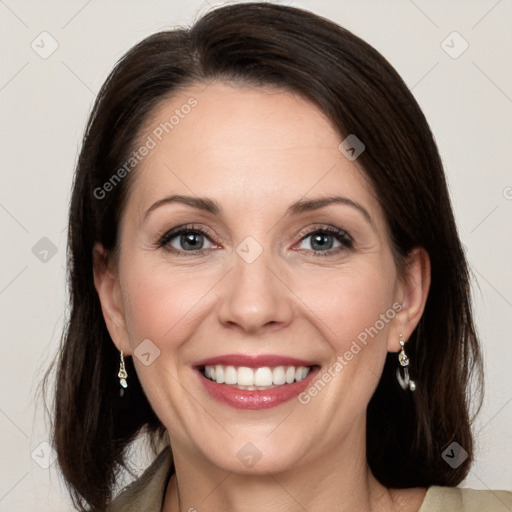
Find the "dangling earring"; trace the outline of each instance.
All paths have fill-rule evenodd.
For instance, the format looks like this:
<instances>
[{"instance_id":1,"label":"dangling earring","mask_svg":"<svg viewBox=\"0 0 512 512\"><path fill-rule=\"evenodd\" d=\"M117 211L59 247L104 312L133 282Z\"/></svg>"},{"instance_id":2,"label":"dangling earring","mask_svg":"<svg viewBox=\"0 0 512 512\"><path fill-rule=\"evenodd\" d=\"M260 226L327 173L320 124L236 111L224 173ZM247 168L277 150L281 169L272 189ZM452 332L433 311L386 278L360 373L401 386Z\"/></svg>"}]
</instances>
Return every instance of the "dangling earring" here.
<instances>
[{"instance_id":1,"label":"dangling earring","mask_svg":"<svg viewBox=\"0 0 512 512\"><path fill-rule=\"evenodd\" d=\"M120 368L118 374L118 376L120 380L120 385L124 388L120 390L120 396L122 397L124 394L124 390L125 389L127 388L127 384L126 380L128 376L127 372L126 372L124 359L123 350L121 350L120 357Z\"/></svg>"},{"instance_id":2,"label":"dangling earring","mask_svg":"<svg viewBox=\"0 0 512 512\"><path fill-rule=\"evenodd\" d=\"M403 336L401 332L400 336L400 340L401 350L398 356L399 362L401 366L404 370L404 377L402 377L399 366L396 371L397 379L400 385L404 390L408 387L412 391L416 390L416 385L414 381L410 379L408 368L409 363L409 359L405 352L404 347L405 343L403 340Z\"/></svg>"}]
</instances>

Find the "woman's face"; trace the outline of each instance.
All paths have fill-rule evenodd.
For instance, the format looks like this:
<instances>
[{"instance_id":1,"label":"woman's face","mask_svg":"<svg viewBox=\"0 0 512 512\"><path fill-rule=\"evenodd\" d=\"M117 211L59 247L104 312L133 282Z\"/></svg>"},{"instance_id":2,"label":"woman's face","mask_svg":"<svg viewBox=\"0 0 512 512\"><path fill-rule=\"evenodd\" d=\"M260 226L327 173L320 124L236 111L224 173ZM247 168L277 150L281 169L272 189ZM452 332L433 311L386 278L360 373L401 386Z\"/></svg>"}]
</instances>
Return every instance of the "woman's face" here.
<instances>
[{"instance_id":1,"label":"woman's face","mask_svg":"<svg viewBox=\"0 0 512 512\"><path fill-rule=\"evenodd\" d=\"M278 471L314 462L346 445L364 448L366 407L381 375L387 350L398 350L398 336L403 328L399 311L406 294L395 265L383 213L374 193L355 162L348 159L338 148L343 140L319 109L307 101L282 90L242 87L214 82L207 86L195 86L160 104L139 140L150 149L141 151L120 227L120 250L116 268L111 275L111 307L101 291L107 323L117 347L133 357L137 373L151 405L168 430L175 451L229 471L248 472ZM337 196L338 201L321 202Z\"/></svg>"}]
</instances>

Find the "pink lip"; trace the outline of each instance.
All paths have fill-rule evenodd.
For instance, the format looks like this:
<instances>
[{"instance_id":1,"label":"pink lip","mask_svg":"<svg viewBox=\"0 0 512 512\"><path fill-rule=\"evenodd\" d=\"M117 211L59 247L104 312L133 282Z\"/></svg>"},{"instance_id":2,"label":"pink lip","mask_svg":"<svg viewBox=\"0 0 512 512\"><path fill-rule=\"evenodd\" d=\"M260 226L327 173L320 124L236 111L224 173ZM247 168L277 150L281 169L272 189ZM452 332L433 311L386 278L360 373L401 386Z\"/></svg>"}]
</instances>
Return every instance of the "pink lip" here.
<instances>
[{"instance_id":1,"label":"pink lip","mask_svg":"<svg viewBox=\"0 0 512 512\"><path fill-rule=\"evenodd\" d=\"M266 367L289 366L297 367L302 366L308 367L315 366L317 363L310 361L298 359L290 357L269 354L265 355L252 356L244 354L227 354L201 360L193 364L194 367L198 368L206 366L223 365L229 365L238 367L242 366L251 368Z\"/></svg>"},{"instance_id":2,"label":"pink lip","mask_svg":"<svg viewBox=\"0 0 512 512\"><path fill-rule=\"evenodd\" d=\"M272 408L293 399L310 386L313 378L321 369L315 362L277 355L269 355L251 356L240 354L230 354L201 360L193 365L201 383L211 397L222 403L238 409L255 410ZM292 366L296 367L303 366L312 368L304 380L290 384L284 384L271 389L263 390L244 390L224 384L219 384L205 377L202 371L205 366L214 366L218 364L229 365L238 367L243 366L253 368L261 367Z\"/></svg>"},{"instance_id":3,"label":"pink lip","mask_svg":"<svg viewBox=\"0 0 512 512\"><path fill-rule=\"evenodd\" d=\"M219 384L206 378L199 370L196 372L202 384L210 396L220 402L237 409L258 410L271 408L282 404L295 398L307 388L311 385L312 380L319 372L320 368L315 366L303 380L290 384L286 384L267 390L244 390L223 384Z\"/></svg>"}]
</instances>

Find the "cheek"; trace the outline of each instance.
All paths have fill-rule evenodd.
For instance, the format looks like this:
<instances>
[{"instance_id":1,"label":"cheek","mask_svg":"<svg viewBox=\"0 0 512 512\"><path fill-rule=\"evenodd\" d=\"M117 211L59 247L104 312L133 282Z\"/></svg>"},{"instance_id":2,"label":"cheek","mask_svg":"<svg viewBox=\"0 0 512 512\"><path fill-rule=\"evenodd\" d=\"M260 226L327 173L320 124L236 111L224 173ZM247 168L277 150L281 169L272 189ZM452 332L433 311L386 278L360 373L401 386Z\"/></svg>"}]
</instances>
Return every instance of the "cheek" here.
<instances>
[{"instance_id":1,"label":"cheek","mask_svg":"<svg viewBox=\"0 0 512 512\"><path fill-rule=\"evenodd\" d=\"M312 286L313 280L311 275L309 285L301 288L300 295L315 314L310 315L311 320L329 345L331 354L322 371L300 397L300 403L313 407L316 414L332 433L333 438L339 438L350 425L360 424L356 420L363 417L380 378L387 353L386 343L389 327L396 315L393 305L394 293L394 267L373 262L373 264L342 269L336 272L336 278L316 281L325 283L322 287Z\"/></svg>"},{"instance_id":2,"label":"cheek","mask_svg":"<svg viewBox=\"0 0 512 512\"><path fill-rule=\"evenodd\" d=\"M187 372L189 342L197 331L205 312L211 305L213 295L212 288L220 278L207 272L199 272L186 269L171 269L164 263L153 264L142 256L125 265L123 284L123 295L126 299L125 304L125 317L130 344L135 357L133 359L138 377L151 405L160 419L168 424L170 417L178 426L186 423L187 400L183 393L183 386L173 386L173 382L183 382L190 378ZM149 362L139 356L149 352ZM185 431L181 431L180 435L186 436Z\"/></svg>"},{"instance_id":3,"label":"cheek","mask_svg":"<svg viewBox=\"0 0 512 512\"><path fill-rule=\"evenodd\" d=\"M358 340L361 346L370 340L386 338L389 322L396 316L393 308L394 288L394 276L393 267L384 268L380 266L370 267L353 268L338 271L335 278L325 275L320 279L314 280L312 275L307 279L300 279L301 284L297 282L299 289L297 295L301 297L312 313L313 320L322 332L336 354L341 354L350 349L354 340Z\"/></svg>"},{"instance_id":4,"label":"cheek","mask_svg":"<svg viewBox=\"0 0 512 512\"><path fill-rule=\"evenodd\" d=\"M144 261L127 266L123 292L123 296L127 298L125 305L125 315L129 337L133 348L143 339L150 338L158 347L166 344L172 346L172 339L181 340L183 334L200 313L202 300L215 283L213 277L204 272L196 272L186 269L170 269L164 265L152 267L148 266L144 267Z\"/></svg>"}]
</instances>

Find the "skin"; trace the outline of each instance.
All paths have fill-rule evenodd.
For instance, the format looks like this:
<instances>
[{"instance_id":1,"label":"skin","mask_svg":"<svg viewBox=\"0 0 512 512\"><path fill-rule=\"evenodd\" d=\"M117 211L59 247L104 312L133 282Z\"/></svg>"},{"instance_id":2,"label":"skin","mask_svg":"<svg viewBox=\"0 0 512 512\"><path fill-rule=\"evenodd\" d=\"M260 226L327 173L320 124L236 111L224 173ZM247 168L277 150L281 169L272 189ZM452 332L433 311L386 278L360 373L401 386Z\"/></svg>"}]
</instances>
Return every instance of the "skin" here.
<instances>
[{"instance_id":1,"label":"skin","mask_svg":"<svg viewBox=\"0 0 512 512\"><path fill-rule=\"evenodd\" d=\"M337 148L343 139L319 109L290 91L215 83L192 86L160 104L142 131L141 140L192 96L199 103L138 165L121 221L119 254L108 261L101 245L95 247L95 281L108 328L116 347L129 357L142 341L148 338L161 352L147 367L134 357L137 374L154 410L169 431L177 473L169 481L164 508L168 512L194 508L201 512L224 510L249 511L418 510L426 489L387 489L370 472L365 455L366 407L380 378L387 351L398 352L400 332L406 341L422 315L430 282L429 258L421 248L412 251L406 271L399 273L393 257L387 226L376 196L357 164L346 159ZM350 348L357 335L374 324L395 303L403 307L306 406L294 400L271 409L255 411L237 410L213 400L203 388L192 366L198 360L222 354L277 354L312 360L321 365L320 375ZM180 256L158 246L159 237L183 223L205 228L209 236L198 240L202 254ZM294 215L284 215L293 202L332 195L345 196L367 210L370 220L354 205L336 204ZM218 216L181 203L165 203L144 214L155 202L173 194L207 197L217 201L223 212ZM349 233L354 245L348 247L326 233L331 254L326 257L307 234L330 224ZM264 249L252 264L240 257L235 248L249 235ZM249 441L261 452L261 459L249 469L236 454ZM185 253L179 235L167 244Z\"/></svg>"}]
</instances>

